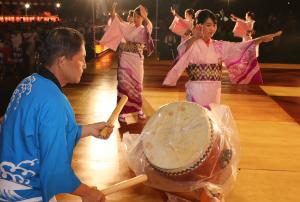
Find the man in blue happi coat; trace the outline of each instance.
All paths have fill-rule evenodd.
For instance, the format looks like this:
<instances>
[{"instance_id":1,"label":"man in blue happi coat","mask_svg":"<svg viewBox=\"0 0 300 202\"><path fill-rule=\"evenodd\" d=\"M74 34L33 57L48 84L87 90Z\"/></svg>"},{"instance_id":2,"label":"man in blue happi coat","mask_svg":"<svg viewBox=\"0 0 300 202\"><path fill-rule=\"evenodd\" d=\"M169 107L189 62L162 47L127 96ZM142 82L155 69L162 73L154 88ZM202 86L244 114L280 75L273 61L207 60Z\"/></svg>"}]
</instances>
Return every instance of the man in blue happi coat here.
<instances>
[{"instance_id":1,"label":"man in blue happi coat","mask_svg":"<svg viewBox=\"0 0 300 202\"><path fill-rule=\"evenodd\" d=\"M78 83L86 66L85 58L86 54L84 40L81 34L76 30L69 28L57 28L50 31L45 40L41 54L41 61L43 66L39 71L24 79L15 90L12 96L0 128L0 201L55 201L55 195L61 193L70 193L82 197L82 201L93 202L106 201L103 193L96 188L88 186L82 183L74 173L71 167L72 156L74 148L80 138L91 136L98 137L99 131L107 126L111 134L113 126L104 122L97 123L86 125L77 125L72 108L68 100L62 91L62 87L69 83Z\"/></svg>"}]
</instances>

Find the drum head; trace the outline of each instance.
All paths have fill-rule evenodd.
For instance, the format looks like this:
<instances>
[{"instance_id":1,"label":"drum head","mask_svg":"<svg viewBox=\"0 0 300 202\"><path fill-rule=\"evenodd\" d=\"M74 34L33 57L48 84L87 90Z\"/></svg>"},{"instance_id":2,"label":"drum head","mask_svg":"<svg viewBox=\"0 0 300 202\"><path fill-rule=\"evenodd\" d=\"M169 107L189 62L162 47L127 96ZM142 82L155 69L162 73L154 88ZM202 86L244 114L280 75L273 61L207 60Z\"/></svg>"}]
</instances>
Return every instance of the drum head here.
<instances>
[{"instance_id":1,"label":"drum head","mask_svg":"<svg viewBox=\"0 0 300 202\"><path fill-rule=\"evenodd\" d=\"M201 161L208 155L212 141L212 137L211 126L207 110L194 103L188 102L177 102L168 104L160 108L149 120L142 131L143 139L143 147L145 155L150 163L152 165L156 168L165 172L180 172L190 168Z\"/></svg>"}]
</instances>

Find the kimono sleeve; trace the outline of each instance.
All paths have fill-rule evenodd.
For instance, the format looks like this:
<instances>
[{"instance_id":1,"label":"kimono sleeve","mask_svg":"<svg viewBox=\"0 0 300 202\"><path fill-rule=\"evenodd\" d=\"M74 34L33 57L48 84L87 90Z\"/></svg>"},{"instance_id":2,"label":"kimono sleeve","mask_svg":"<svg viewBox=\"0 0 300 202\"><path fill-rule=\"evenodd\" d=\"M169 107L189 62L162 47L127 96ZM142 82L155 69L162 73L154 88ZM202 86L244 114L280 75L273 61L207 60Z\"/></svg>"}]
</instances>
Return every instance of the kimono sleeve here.
<instances>
[{"instance_id":1,"label":"kimono sleeve","mask_svg":"<svg viewBox=\"0 0 300 202\"><path fill-rule=\"evenodd\" d=\"M145 28L145 42L147 54L149 56L153 53L154 49L154 43L152 38L151 35L153 28L153 26L150 20L146 25Z\"/></svg>"},{"instance_id":2,"label":"kimono sleeve","mask_svg":"<svg viewBox=\"0 0 300 202\"><path fill-rule=\"evenodd\" d=\"M40 167L41 191L42 191L43 201L47 201L55 195L61 193L71 193L79 186L81 182L75 174L71 167L72 156L75 143L79 138L78 134L82 129L75 129L76 133L74 134L67 134L69 121L68 114L64 104L53 103L48 103L44 106L40 116L41 120L39 126ZM74 135L73 138L69 136Z\"/></svg>"},{"instance_id":3,"label":"kimono sleeve","mask_svg":"<svg viewBox=\"0 0 300 202\"><path fill-rule=\"evenodd\" d=\"M147 32L151 35L151 34L153 30L153 25L151 21L150 21L146 24L145 28L146 27Z\"/></svg>"},{"instance_id":4,"label":"kimono sleeve","mask_svg":"<svg viewBox=\"0 0 300 202\"><path fill-rule=\"evenodd\" d=\"M106 32L108 30L112 23L112 18L110 17L108 21L106 26L104 28L104 32Z\"/></svg>"},{"instance_id":5,"label":"kimono sleeve","mask_svg":"<svg viewBox=\"0 0 300 202\"><path fill-rule=\"evenodd\" d=\"M232 83L237 84L248 84L252 82L252 80L260 71L257 59L255 42L252 40L244 42L229 42L221 41L217 42L217 49L220 49L221 57L226 66L228 70L230 79Z\"/></svg>"},{"instance_id":6,"label":"kimono sleeve","mask_svg":"<svg viewBox=\"0 0 300 202\"><path fill-rule=\"evenodd\" d=\"M170 86L176 86L176 84L178 80L181 75L185 70L188 65L189 65L191 56L194 48L194 45L192 45L191 48L190 48L179 58L177 62L168 73L166 77L163 82L163 85Z\"/></svg>"},{"instance_id":7,"label":"kimono sleeve","mask_svg":"<svg viewBox=\"0 0 300 202\"><path fill-rule=\"evenodd\" d=\"M185 36L185 35L190 28L187 22L177 17L175 17L172 23L169 28L172 32L180 36Z\"/></svg>"},{"instance_id":8,"label":"kimono sleeve","mask_svg":"<svg viewBox=\"0 0 300 202\"><path fill-rule=\"evenodd\" d=\"M106 27L106 30L103 36L100 41L100 44L107 48L109 48L115 51L116 51L123 37L123 34L121 28L121 23L117 16L115 17L109 26Z\"/></svg>"},{"instance_id":9,"label":"kimono sleeve","mask_svg":"<svg viewBox=\"0 0 300 202\"><path fill-rule=\"evenodd\" d=\"M177 48L178 56L176 57L180 58L185 52L189 46L189 45L191 42L191 38L188 38L186 39L179 44Z\"/></svg>"},{"instance_id":10,"label":"kimono sleeve","mask_svg":"<svg viewBox=\"0 0 300 202\"><path fill-rule=\"evenodd\" d=\"M245 36L247 31L247 23L245 21L241 20L237 20L235 26L233 30L233 33L235 37L239 37L241 38Z\"/></svg>"}]
</instances>

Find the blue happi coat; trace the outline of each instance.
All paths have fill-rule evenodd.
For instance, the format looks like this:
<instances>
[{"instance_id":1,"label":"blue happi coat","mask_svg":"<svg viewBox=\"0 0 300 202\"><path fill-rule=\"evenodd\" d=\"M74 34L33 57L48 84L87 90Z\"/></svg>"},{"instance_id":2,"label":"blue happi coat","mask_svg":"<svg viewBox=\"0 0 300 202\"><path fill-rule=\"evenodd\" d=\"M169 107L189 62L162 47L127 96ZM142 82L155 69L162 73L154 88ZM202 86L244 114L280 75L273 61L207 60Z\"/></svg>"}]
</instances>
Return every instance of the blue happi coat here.
<instances>
[{"instance_id":1,"label":"blue happi coat","mask_svg":"<svg viewBox=\"0 0 300 202\"><path fill-rule=\"evenodd\" d=\"M22 81L15 90L13 94L0 128L0 201L19 201L23 200L34 201L49 201L55 194L62 193L72 193L81 183L74 173L71 167L71 162L74 148L81 135L82 130L80 126L76 123L74 113L69 102L61 90L58 82L52 74L48 72L49 78L37 74L33 74Z\"/></svg>"}]
</instances>

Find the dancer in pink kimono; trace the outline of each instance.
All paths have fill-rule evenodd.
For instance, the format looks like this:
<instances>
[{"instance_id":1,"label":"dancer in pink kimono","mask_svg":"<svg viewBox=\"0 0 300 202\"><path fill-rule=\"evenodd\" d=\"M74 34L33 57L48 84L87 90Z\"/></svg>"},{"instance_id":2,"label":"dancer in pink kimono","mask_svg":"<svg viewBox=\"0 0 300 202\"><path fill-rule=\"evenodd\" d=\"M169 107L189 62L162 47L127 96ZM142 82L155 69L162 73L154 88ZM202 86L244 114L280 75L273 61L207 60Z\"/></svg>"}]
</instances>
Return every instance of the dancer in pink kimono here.
<instances>
[{"instance_id":1,"label":"dancer in pink kimono","mask_svg":"<svg viewBox=\"0 0 300 202\"><path fill-rule=\"evenodd\" d=\"M233 30L233 33L235 37L239 37L242 38L243 41L247 41L252 39L252 35L254 32L253 28L255 23L254 18L255 14L253 12L249 11L248 11L245 16L245 20L237 17L233 14L231 14L231 19L235 22L236 22L235 26Z\"/></svg>"},{"instance_id":2,"label":"dancer in pink kimono","mask_svg":"<svg viewBox=\"0 0 300 202\"><path fill-rule=\"evenodd\" d=\"M182 42L190 37L192 33L194 18L194 10L192 9L186 9L185 12L185 18L180 17L172 7L171 8L171 12L174 17L174 19L172 23L169 28L172 32L180 36L181 36L181 42Z\"/></svg>"},{"instance_id":3,"label":"dancer in pink kimono","mask_svg":"<svg viewBox=\"0 0 300 202\"><path fill-rule=\"evenodd\" d=\"M145 119L145 115L142 110L142 91L143 87L144 65L144 49L150 55L153 49L153 42L151 37L152 27L152 23L147 17L147 13L146 8L140 5L139 7L134 10L134 24L121 21L118 17L114 17L111 24L108 28L101 40L100 44L115 51L119 46L119 58L117 74L118 84L117 88L118 94L118 102L122 95L127 95L129 99L122 111L119 117L119 122L126 122L125 118L125 114L137 112L139 119Z\"/></svg>"},{"instance_id":4,"label":"dancer in pink kimono","mask_svg":"<svg viewBox=\"0 0 300 202\"><path fill-rule=\"evenodd\" d=\"M187 100L198 103L203 106L208 107L212 103L220 103L221 91L222 63L224 63L228 70L231 82L235 84L248 84L253 83L257 84L262 83L262 81L256 56L256 52L255 48L259 43L272 41L274 37L281 35L281 32L267 35L249 41L236 43L224 41L217 41L212 39L213 36L217 29L217 18L210 10L206 10L197 11L196 16L196 22L195 29L198 30L198 39L194 41L190 48L184 53L173 67L168 73L162 85L175 86L182 73L186 70L189 80L186 84L186 88Z\"/></svg>"}]
</instances>

